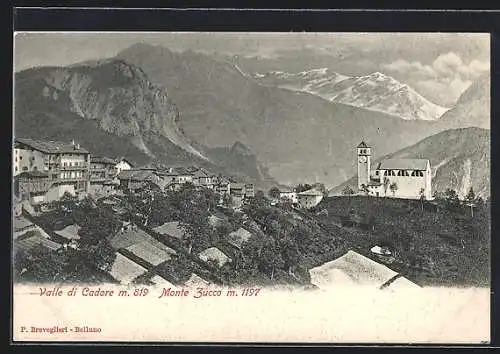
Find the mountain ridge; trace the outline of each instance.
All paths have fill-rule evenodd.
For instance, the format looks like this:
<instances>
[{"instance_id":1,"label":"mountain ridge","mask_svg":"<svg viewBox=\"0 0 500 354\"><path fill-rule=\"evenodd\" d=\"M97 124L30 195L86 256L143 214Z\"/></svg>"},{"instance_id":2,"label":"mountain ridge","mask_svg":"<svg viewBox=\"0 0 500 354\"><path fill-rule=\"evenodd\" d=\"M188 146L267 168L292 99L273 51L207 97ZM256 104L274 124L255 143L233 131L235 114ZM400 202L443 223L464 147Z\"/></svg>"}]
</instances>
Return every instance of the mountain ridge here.
<instances>
[{"instance_id":1,"label":"mountain ridge","mask_svg":"<svg viewBox=\"0 0 500 354\"><path fill-rule=\"evenodd\" d=\"M289 184L321 182L328 186L334 186L348 178L354 165L347 157L351 148L365 137L373 137L377 149L385 154L402 148L446 128L438 125L434 121L404 120L394 116L334 102L303 92L293 92L282 88L263 86L243 75L231 61L218 61L204 54L191 52L178 53L161 46L138 44L121 51L116 57L142 68L154 82L166 88L180 112L179 126L191 140L209 148L229 148L238 140L253 151L275 180L283 184Z\"/></svg>"},{"instance_id":2,"label":"mountain ridge","mask_svg":"<svg viewBox=\"0 0 500 354\"><path fill-rule=\"evenodd\" d=\"M226 171L227 166L238 169L238 165L233 163L225 163L221 157L217 158L219 165L210 160L204 147L185 136L179 124L179 112L164 88L151 82L147 74L140 68L121 60L106 59L85 64L72 65L71 67L51 67L31 68L15 74L15 136L27 136L37 139L69 140L74 138L93 153L105 156L125 156L140 165L155 161L170 164L198 165L213 171L242 174L242 171ZM263 181L256 180L256 185Z\"/></svg>"},{"instance_id":3,"label":"mountain ridge","mask_svg":"<svg viewBox=\"0 0 500 354\"><path fill-rule=\"evenodd\" d=\"M342 103L374 111L382 112L408 120L428 120L435 121L449 109L429 101L408 85L401 83L393 78L380 72L376 72L362 76L348 76L334 72L327 68L318 68L296 73L288 73L280 71L273 71L265 73L255 73L251 75L260 84L285 88L290 90L310 93L332 102Z\"/></svg>"}]
</instances>

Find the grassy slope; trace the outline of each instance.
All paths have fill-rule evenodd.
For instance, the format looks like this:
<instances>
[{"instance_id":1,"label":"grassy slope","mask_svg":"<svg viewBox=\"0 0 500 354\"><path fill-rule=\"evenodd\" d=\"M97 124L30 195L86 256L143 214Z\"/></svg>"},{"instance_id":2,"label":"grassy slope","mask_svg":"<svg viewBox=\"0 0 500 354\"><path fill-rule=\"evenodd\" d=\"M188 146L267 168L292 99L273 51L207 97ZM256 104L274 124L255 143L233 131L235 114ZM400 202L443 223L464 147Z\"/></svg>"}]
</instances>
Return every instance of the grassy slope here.
<instances>
[{"instance_id":1,"label":"grassy slope","mask_svg":"<svg viewBox=\"0 0 500 354\"><path fill-rule=\"evenodd\" d=\"M471 220L467 213L462 215L443 212L422 211L420 202L403 200L352 196L354 197L328 197L317 208L328 210L328 216L316 216L326 228L351 230L342 236L350 248L373 259L377 260L369 250L383 240L392 241L396 243L398 239L406 239L407 247L403 247L395 262L388 266L420 285L489 286L490 282L489 254L490 244L490 216L488 211L476 212L475 218ZM357 228L338 227L342 215L346 215L351 208L360 214L364 213L375 217L375 226L373 231L363 231ZM460 240L464 240L465 248L462 248ZM415 265L420 261L421 265Z\"/></svg>"}]
</instances>

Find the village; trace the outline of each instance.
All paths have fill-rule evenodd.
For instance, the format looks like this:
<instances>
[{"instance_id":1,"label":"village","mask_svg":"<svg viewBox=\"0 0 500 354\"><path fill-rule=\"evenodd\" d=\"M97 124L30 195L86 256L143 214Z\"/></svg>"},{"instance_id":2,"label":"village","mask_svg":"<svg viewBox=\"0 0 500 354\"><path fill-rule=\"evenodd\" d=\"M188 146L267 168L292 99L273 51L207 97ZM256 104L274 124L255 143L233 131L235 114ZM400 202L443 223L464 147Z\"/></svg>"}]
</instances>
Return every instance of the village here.
<instances>
[{"instance_id":1,"label":"village","mask_svg":"<svg viewBox=\"0 0 500 354\"><path fill-rule=\"evenodd\" d=\"M13 205L14 213L13 226L14 252L29 258L41 254L73 253L78 259L82 250L96 252L96 248L106 249L104 258L109 257L114 260L99 265L89 264L96 269L100 281L108 281L126 284L139 280L148 283L179 284L178 274L162 277L155 271L174 259L180 264L183 257L191 261L190 267L196 268L182 285L222 283L212 275L235 258L258 226L252 225L245 227L241 218L245 216L241 210L245 202L257 196L263 197L263 191L256 191L253 184L241 182L219 174L215 174L197 166L179 166L149 165L137 167L125 158L117 158L92 156L89 150L75 142L43 141L16 137L13 153L14 191ZM289 194L289 189L276 187L269 191L270 204L275 205L286 198L295 209L306 209L316 206L324 196L324 191L312 188ZM195 226L206 229L199 232L206 236L207 232L217 233L219 224L226 222L238 219L226 234L226 240L218 248L205 241L206 247L202 249L193 244ZM201 215L194 215L198 209L193 205L169 206L177 211L184 210L183 215L153 221L149 219L164 217L154 214L163 210L156 210L152 205L162 199L167 203L174 203L170 200L177 197L176 203L207 203L207 209L200 208ZM90 231L98 234L105 242L85 240L89 228L98 228L101 222L108 224L101 229ZM73 217L78 212L96 214L96 218ZM192 254L193 245L196 249L196 255Z\"/></svg>"},{"instance_id":2,"label":"village","mask_svg":"<svg viewBox=\"0 0 500 354\"><path fill-rule=\"evenodd\" d=\"M328 197L328 190L321 184L273 187L266 192L256 189L254 185L195 166L170 166L150 164L138 167L125 158L99 157L73 141L69 143L16 138L13 153L14 188L13 209L14 264L18 281L69 283L75 282L156 285L166 288L234 285L285 286L327 289L341 285L370 285L377 288L418 287L407 275L426 281L440 275L441 267L446 267L473 249L481 253L484 202L473 196L462 203L452 194L437 201L432 193L429 160L401 159L378 162L375 169L371 169L371 149L364 141L352 150L358 164L357 191L347 188L341 196ZM467 216L468 205L476 203L480 219ZM435 260L426 255L426 248L441 252ZM416 224L415 216L425 221L429 229L425 230Z\"/></svg>"}]
</instances>

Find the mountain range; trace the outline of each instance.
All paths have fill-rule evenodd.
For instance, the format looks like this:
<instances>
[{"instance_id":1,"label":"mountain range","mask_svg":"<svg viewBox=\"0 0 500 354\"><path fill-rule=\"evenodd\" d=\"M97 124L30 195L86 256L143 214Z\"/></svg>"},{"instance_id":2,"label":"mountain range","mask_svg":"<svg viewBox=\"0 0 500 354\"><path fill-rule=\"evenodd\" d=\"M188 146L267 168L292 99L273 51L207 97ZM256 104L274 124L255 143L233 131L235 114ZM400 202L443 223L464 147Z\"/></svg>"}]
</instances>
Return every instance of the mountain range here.
<instances>
[{"instance_id":1,"label":"mountain range","mask_svg":"<svg viewBox=\"0 0 500 354\"><path fill-rule=\"evenodd\" d=\"M291 90L309 93L320 97L332 102L341 103L374 111L382 112L408 120L426 120L433 121L439 119L448 109L433 103L423 97L406 84L401 83L389 76L377 72L364 76L350 77L332 71L327 68L322 68L296 73L288 73L280 71L273 71L265 73L254 73L250 75L263 85L279 87Z\"/></svg>"},{"instance_id":2,"label":"mountain range","mask_svg":"<svg viewBox=\"0 0 500 354\"><path fill-rule=\"evenodd\" d=\"M112 58L82 63L63 68L47 67L30 69L17 73L15 79L15 135L70 140L74 138L97 154L128 157L138 163L146 163L154 160L168 164L195 164L253 181L264 188L274 184L290 184L322 182L328 187L338 186L355 174L356 146L362 140L369 141L378 156L392 154L437 133L462 126L478 126L489 120L489 81L475 83L464 93L457 104L437 119L437 115L445 108L434 105L407 86L379 73L366 76L350 77L325 70L310 70L291 77L295 90L263 81L262 74L245 74L234 62L191 51L179 53L160 46L137 44L122 51ZM321 97L333 93L332 88L343 83L334 90L350 94L337 95L339 102ZM313 88L319 93L305 92L304 87Z\"/></svg>"},{"instance_id":3,"label":"mountain range","mask_svg":"<svg viewBox=\"0 0 500 354\"><path fill-rule=\"evenodd\" d=\"M154 161L172 165L200 165L214 172L234 176L248 177L257 184L272 180L265 173L265 169L257 166L258 162L255 156L239 155L240 150L230 149L225 152L213 151L190 141L178 126L179 112L163 87L153 84L142 69L117 59L108 59L99 61L84 63L65 68L55 67L48 67L29 69L16 74L15 83L15 135L21 137L29 137L37 139L68 140L74 139L90 150L92 154L103 156L125 156L139 166ZM241 161L240 167L234 161Z\"/></svg>"},{"instance_id":4,"label":"mountain range","mask_svg":"<svg viewBox=\"0 0 500 354\"><path fill-rule=\"evenodd\" d=\"M283 184L322 182L330 186L335 186L350 177L355 167L355 159L351 156L357 144L368 137L381 154L391 153L447 128L436 121L422 120L405 120L393 115L326 100L320 97L302 92L294 92L278 87L265 86L241 72L232 62L216 60L207 55L190 51L181 53L173 52L165 47L137 44L119 53L116 57L143 69L155 84L164 86L180 112L179 126L189 138L199 144L213 148L229 147L238 141L249 147L269 170L270 175Z\"/></svg>"},{"instance_id":5,"label":"mountain range","mask_svg":"<svg viewBox=\"0 0 500 354\"><path fill-rule=\"evenodd\" d=\"M482 76L468 87L459 98L455 106L440 117L441 124L456 127L478 127L486 129L490 129L490 114L491 98L490 91L491 89L489 76Z\"/></svg>"}]
</instances>

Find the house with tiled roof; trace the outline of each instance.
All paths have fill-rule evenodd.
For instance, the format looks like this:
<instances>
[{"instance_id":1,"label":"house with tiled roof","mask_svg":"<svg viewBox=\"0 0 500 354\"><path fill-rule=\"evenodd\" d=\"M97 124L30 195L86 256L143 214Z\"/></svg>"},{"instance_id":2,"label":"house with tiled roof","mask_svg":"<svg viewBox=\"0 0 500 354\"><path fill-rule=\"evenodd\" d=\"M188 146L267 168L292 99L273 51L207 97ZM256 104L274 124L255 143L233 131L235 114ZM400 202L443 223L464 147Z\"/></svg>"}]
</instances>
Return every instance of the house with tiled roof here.
<instances>
[{"instance_id":1,"label":"house with tiled roof","mask_svg":"<svg viewBox=\"0 0 500 354\"><path fill-rule=\"evenodd\" d=\"M232 262L232 259L229 257L223 252L217 248L215 247L211 247L207 249L206 249L198 254L198 257L202 260L206 262L214 262L219 268L224 266L226 264Z\"/></svg>"},{"instance_id":2,"label":"house with tiled roof","mask_svg":"<svg viewBox=\"0 0 500 354\"><path fill-rule=\"evenodd\" d=\"M13 175L16 176L26 173L21 179L23 193L27 194L28 199L34 197L40 202L45 202L58 199L66 193L83 196L88 193L90 185L90 155L89 151L73 141L69 143L58 141L52 141L38 140L26 138L15 138L14 144L13 169ZM44 183L45 192L40 189L40 183L33 183L34 181L41 182L42 177L50 182ZM39 184L35 188L34 184ZM49 188L46 187L50 184Z\"/></svg>"},{"instance_id":3,"label":"house with tiled roof","mask_svg":"<svg viewBox=\"0 0 500 354\"><path fill-rule=\"evenodd\" d=\"M215 191L219 193L220 194L224 194L229 195L231 190L231 183L229 179L223 176L217 176L215 179Z\"/></svg>"},{"instance_id":4,"label":"house with tiled roof","mask_svg":"<svg viewBox=\"0 0 500 354\"><path fill-rule=\"evenodd\" d=\"M324 196L324 193L319 190L315 189L317 188L314 188L301 192L297 194L298 202L299 205L304 208L310 208L314 207L320 203Z\"/></svg>"},{"instance_id":5,"label":"house with tiled roof","mask_svg":"<svg viewBox=\"0 0 500 354\"><path fill-rule=\"evenodd\" d=\"M134 166L127 158L122 157L120 158L115 159L115 164L114 169L116 170L116 174L117 174L124 170L129 170L135 167Z\"/></svg>"},{"instance_id":6,"label":"house with tiled roof","mask_svg":"<svg viewBox=\"0 0 500 354\"><path fill-rule=\"evenodd\" d=\"M395 271L386 266L356 252L351 250L340 257L309 270L312 284L323 290L337 290L342 287L362 286L371 289L394 289L398 288L411 289L419 289L420 287L416 284L403 277Z\"/></svg>"},{"instance_id":7,"label":"house with tiled roof","mask_svg":"<svg viewBox=\"0 0 500 354\"><path fill-rule=\"evenodd\" d=\"M198 186L202 186L207 188L212 189L215 187L216 177L215 175L201 168L197 168L192 172L193 178L193 183Z\"/></svg>"},{"instance_id":8,"label":"house with tiled roof","mask_svg":"<svg viewBox=\"0 0 500 354\"><path fill-rule=\"evenodd\" d=\"M228 243L234 247L239 250L242 250L246 242L252 237L252 233L245 229L240 227L240 228L235 231L233 231L228 235L226 239L227 243Z\"/></svg>"},{"instance_id":9,"label":"house with tiled roof","mask_svg":"<svg viewBox=\"0 0 500 354\"><path fill-rule=\"evenodd\" d=\"M156 227L153 230L161 235L166 235L174 238L180 240L184 240L185 238L190 236L187 230L181 225L179 221L170 221Z\"/></svg>"},{"instance_id":10,"label":"house with tiled roof","mask_svg":"<svg viewBox=\"0 0 500 354\"><path fill-rule=\"evenodd\" d=\"M33 230L27 232L20 236L15 239L14 244L14 251L20 250L29 252L35 249L44 248L53 251L60 249L62 245L49 239L43 235L37 230Z\"/></svg>"},{"instance_id":11,"label":"house with tiled roof","mask_svg":"<svg viewBox=\"0 0 500 354\"><path fill-rule=\"evenodd\" d=\"M293 203L298 203L298 194L295 188L289 187L283 187L279 188L280 193L279 198L288 200Z\"/></svg>"},{"instance_id":12,"label":"house with tiled roof","mask_svg":"<svg viewBox=\"0 0 500 354\"><path fill-rule=\"evenodd\" d=\"M90 185L89 194L96 197L105 197L114 194L119 184L119 183L115 178L117 174L116 164L116 160L108 157L97 157L91 156L90 177Z\"/></svg>"},{"instance_id":13,"label":"house with tiled roof","mask_svg":"<svg viewBox=\"0 0 500 354\"><path fill-rule=\"evenodd\" d=\"M163 180L164 189L169 190L178 190L183 184L188 183L194 183L194 174L193 170L188 167L182 166L178 166L176 167L171 167L160 170L157 173Z\"/></svg>"},{"instance_id":14,"label":"house with tiled roof","mask_svg":"<svg viewBox=\"0 0 500 354\"><path fill-rule=\"evenodd\" d=\"M158 188L162 183L161 178L156 174L148 170L134 169L128 170L123 170L116 176L119 181L119 187L121 190L136 191L150 184L156 185Z\"/></svg>"}]
</instances>

